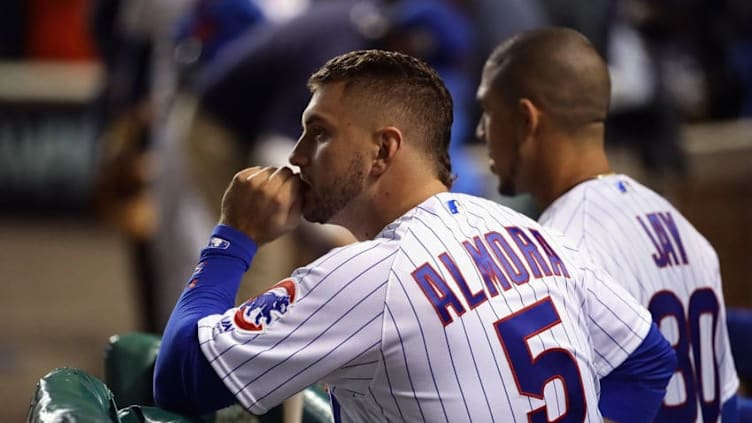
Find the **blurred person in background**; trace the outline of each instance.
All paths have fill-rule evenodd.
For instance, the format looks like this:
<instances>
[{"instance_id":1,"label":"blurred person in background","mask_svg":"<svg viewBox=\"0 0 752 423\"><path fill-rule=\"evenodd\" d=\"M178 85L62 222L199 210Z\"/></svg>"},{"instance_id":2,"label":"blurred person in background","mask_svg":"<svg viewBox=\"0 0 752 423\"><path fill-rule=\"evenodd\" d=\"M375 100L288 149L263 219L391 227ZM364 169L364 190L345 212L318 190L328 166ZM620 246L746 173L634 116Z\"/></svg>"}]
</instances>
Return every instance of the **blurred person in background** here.
<instances>
[{"instance_id":1,"label":"blurred person in background","mask_svg":"<svg viewBox=\"0 0 752 423\"><path fill-rule=\"evenodd\" d=\"M166 106L162 118L157 123L153 135L155 142L156 167L152 184L152 199L157 211L157 222L152 240L155 262L155 274L158 279L155 293L158 325L161 332L168 316L178 288L187 282L173 270L181 266L191 266L195 261L195 253L191 250L205 243L198 235L216 220L215 212L204 206L201 194L194 183L182 146L186 138L191 137L194 129L192 123L195 110L195 99L192 93L192 84L195 73L214 60L229 43L254 28L268 24L265 13L254 3L248 0L197 0L175 22L170 41L175 86L170 102ZM213 135L200 133L204 143L211 144L220 142Z\"/></svg>"},{"instance_id":2,"label":"blurred person in background","mask_svg":"<svg viewBox=\"0 0 752 423\"><path fill-rule=\"evenodd\" d=\"M653 39L641 27L637 1L631 0L613 1L604 51L613 79L613 86L610 113L607 120L607 142L611 145L624 145L636 152L646 170L656 176L667 174L683 175L686 169L686 159L680 145L681 105L683 101L690 102L695 101L696 83L689 67L685 73L673 73L666 65L665 52L658 41ZM690 85L686 89L687 95L682 98L674 95L672 78L684 74L683 82Z\"/></svg>"},{"instance_id":3,"label":"blurred person in background","mask_svg":"<svg viewBox=\"0 0 752 423\"><path fill-rule=\"evenodd\" d=\"M731 119L748 113L752 84L750 30L752 23L752 8L746 0L731 0L719 2L703 0L680 1L676 0L599 0L594 2L579 0L540 0L552 24L576 29L586 35L608 62L613 76L612 111L607 124L607 142L611 145L624 145L633 149L648 172L654 175L672 175L683 176L686 170L686 158L680 146L680 128L684 123Z\"/></svg>"},{"instance_id":4,"label":"blurred person in background","mask_svg":"<svg viewBox=\"0 0 752 423\"><path fill-rule=\"evenodd\" d=\"M99 101L101 105L102 147L96 204L102 215L124 231L132 250L143 313L143 330L161 334L177 293L186 282L175 269L195 264L195 249L203 246L205 240L195 238L216 221L214 214L206 208L190 181L180 144L191 128L189 124L194 108L188 89L193 73L212 60L227 43L254 26L267 23L264 13L254 2L246 0L193 0L177 5L146 4L133 0L117 2L98 2L93 12L93 30L101 48L107 79ZM302 414L302 397L289 400L260 418L261 422L299 422ZM253 419L237 407L231 407L218 413L218 419ZM148 15L160 14L161 20ZM155 50L161 51L158 59ZM151 27L148 22L161 28Z\"/></svg>"},{"instance_id":5,"label":"blurred person in background","mask_svg":"<svg viewBox=\"0 0 752 423\"><path fill-rule=\"evenodd\" d=\"M626 14L651 47L656 49L655 54L660 66L665 67L666 83L672 96L677 102L684 121L713 120L735 118L739 115L743 100L742 75L734 67L732 58L733 50L743 39L745 32L749 35L750 9L749 2L736 0L715 1L703 0L678 1L674 0L649 1L645 0L624 1ZM696 91L696 98L692 98L692 91Z\"/></svg>"},{"instance_id":6,"label":"blurred person in background","mask_svg":"<svg viewBox=\"0 0 752 423\"><path fill-rule=\"evenodd\" d=\"M685 159L679 147L679 128L680 118L676 99L671 97L666 78L666 69L661 62L661 53L642 31L637 22L636 12L638 0L599 0L595 1L571 0L541 0L552 25L574 29L585 35L608 63L613 77L613 87L610 113L607 123L607 143L612 146L624 145L637 154L642 165L649 171L657 174L666 173L683 173L685 165Z\"/></svg>"},{"instance_id":7,"label":"blurred person in background","mask_svg":"<svg viewBox=\"0 0 752 423\"><path fill-rule=\"evenodd\" d=\"M169 49L172 28L177 19L190 5L192 0L167 1L119 0L92 0L89 27L103 67L102 87L95 103L98 149L97 168L93 200L95 210L101 217L121 230L127 238L134 267L139 299L142 306L142 329L156 334L161 331L156 292L158 281L155 252L151 241L157 226L157 211L151 197L151 186L154 176L154 134L164 106L174 85L171 56Z\"/></svg>"}]
</instances>

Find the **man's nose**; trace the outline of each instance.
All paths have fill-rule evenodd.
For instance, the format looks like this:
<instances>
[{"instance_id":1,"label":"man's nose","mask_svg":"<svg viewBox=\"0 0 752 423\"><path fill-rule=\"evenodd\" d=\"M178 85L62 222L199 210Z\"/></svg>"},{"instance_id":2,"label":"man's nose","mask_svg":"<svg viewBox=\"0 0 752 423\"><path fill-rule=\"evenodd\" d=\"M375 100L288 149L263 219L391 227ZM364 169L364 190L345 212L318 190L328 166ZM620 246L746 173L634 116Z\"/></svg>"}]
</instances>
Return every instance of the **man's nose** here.
<instances>
[{"instance_id":1,"label":"man's nose","mask_svg":"<svg viewBox=\"0 0 752 423\"><path fill-rule=\"evenodd\" d=\"M481 141L485 142L485 130L484 119L482 116L476 126L475 133L476 138Z\"/></svg>"},{"instance_id":2,"label":"man's nose","mask_svg":"<svg viewBox=\"0 0 752 423\"><path fill-rule=\"evenodd\" d=\"M302 137L297 141L294 147L289 156L289 160L290 164L298 167L302 167L307 165L309 161L308 156L304 150L304 141Z\"/></svg>"}]
</instances>

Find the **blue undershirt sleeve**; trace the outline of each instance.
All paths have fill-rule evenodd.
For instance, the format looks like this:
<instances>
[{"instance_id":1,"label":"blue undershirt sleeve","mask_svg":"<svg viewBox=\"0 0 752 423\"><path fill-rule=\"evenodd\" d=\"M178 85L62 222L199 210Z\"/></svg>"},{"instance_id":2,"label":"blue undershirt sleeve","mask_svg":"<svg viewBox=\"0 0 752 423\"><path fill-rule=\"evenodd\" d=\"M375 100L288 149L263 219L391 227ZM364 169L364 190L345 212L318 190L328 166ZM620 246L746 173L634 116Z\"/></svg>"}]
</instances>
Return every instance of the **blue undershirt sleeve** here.
<instances>
[{"instance_id":1,"label":"blue undershirt sleeve","mask_svg":"<svg viewBox=\"0 0 752 423\"><path fill-rule=\"evenodd\" d=\"M599 408L603 416L618 422L652 422L660 409L661 404L666 393L666 387L677 366L677 360L674 350L658 329L655 323L652 323L650 331L641 344L622 364L601 380L601 396L599 402Z\"/></svg>"},{"instance_id":2,"label":"blue undershirt sleeve","mask_svg":"<svg viewBox=\"0 0 752 423\"><path fill-rule=\"evenodd\" d=\"M739 409L738 396L735 394L723 403L721 413L722 411L721 421L724 423L736 423L740 422L740 414Z\"/></svg>"},{"instance_id":3,"label":"blue undershirt sleeve","mask_svg":"<svg viewBox=\"0 0 752 423\"><path fill-rule=\"evenodd\" d=\"M228 226L218 225L213 231L208 246L202 250L199 262L175 307L165 328L154 371L154 395L156 404L160 407L191 415L202 415L228 406L238 402L213 369L200 349L197 333L197 323L203 317L214 314L220 314L235 306L236 295L243 275L247 270L257 248L256 244L244 234Z\"/></svg>"}]
</instances>

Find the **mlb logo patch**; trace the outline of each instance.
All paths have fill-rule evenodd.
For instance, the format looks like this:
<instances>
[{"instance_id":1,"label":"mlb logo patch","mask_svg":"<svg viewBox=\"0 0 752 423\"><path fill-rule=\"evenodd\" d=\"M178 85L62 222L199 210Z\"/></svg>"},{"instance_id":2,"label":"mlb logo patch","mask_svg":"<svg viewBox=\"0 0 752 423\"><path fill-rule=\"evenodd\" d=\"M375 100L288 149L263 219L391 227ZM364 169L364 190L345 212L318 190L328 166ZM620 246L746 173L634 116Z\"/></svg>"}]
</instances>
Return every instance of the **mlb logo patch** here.
<instances>
[{"instance_id":1,"label":"mlb logo patch","mask_svg":"<svg viewBox=\"0 0 752 423\"><path fill-rule=\"evenodd\" d=\"M630 186L629 185L626 181L620 180L616 182L616 185L617 189L622 193L626 193L630 190Z\"/></svg>"},{"instance_id":2,"label":"mlb logo patch","mask_svg":"<svg viewBox=\"0 0 752 423\"><path fill-rule=\"evenodd\" d=\"M289 309L295 301L297 288L294 279L289 278L280 282L262 294L245 302L236 312L233 319L235 326L241 329L252 332L263 332L266 325L270 325L273 321L284 315Z\"/></svg>"},{"instance_id":3,"label":"mlb logo patch","mask_svg":"<svg viewBox=\"0 0 752 423\"><path fill-rule=\"evenodd\" d=\"M212 237L209 242L208 246L206 247L211 248L224 249L228 249L230 245L230 242L224 239L217 237Z\"/></svg>"},{"instance_id":4,"label":"mlb logo patch","mask_svg":"<svg viewBox=\"0 0 752 423\"><path fill-rule=\"evenodd\" d=\"M446 203L449 211L453 214L458 214L459 212L459 205L457 201L458 200L450 200Z\"/></svg>"}]
</instances>

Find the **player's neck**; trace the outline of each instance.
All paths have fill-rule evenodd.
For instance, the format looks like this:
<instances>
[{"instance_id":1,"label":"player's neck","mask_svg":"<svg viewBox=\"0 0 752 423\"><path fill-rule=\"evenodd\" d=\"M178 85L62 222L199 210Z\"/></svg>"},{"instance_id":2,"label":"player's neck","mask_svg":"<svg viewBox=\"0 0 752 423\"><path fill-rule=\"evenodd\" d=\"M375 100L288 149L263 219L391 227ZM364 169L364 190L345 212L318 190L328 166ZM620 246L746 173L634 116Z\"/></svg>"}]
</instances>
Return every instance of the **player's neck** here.
<instances>
[{"instance_id":1,"label":"player's neck","mask_svg":"<svg viewBox=\"0 0 752 423\"><path fill-rule=\"evenodd\" d=\"M587 176L583 176L567 188L564 188L563 192L558 196L560 196L574 188L579 185L583 183L592 180L599 179L616 174L612 170L606 169L595 173L590 174Z\"/></svg>"},{"instance_id":2,"label":"player's neck","mask_svg":"<svg viewBox=\"0 0 752 423\"><path fill-rule=\"evenodd\" d=\"M368 199L361 204L361 210L355 217L358 221L353 221L348 228L359 241L372 239L388 225L415 207L434 195L449 190L438 179L432 178L425 180L410 180L410 176L404 176L398 180L394 181L383 180L370 194Z\"/></svg>"},{"instance_id":3,"label":"player's neck","mask_svg":"<svg viewBox=\"0 0 752 423\"><path fill-rule=\"evenodd\" d=\"M589 149L570 155L559 162L560 165L552 169L553 173L549 179L549 184L545 184L544 192L537 196L536 201L540 211L544 210L553 202L558 198L575 187L584 182L614 174L612 169L605 153L602 149Z\"/></svg>"},{"instance_id":4,"label":"player's neck","mask_svg":"<svg viewBox=\"0 0 752 423\"><path fill-rule=\"evenodd\" d=\"M609 167L605 167L599 170L580 175L576 178L572 179L567 185L563 185L560 187L558 195L557 195L551 199L551 202L565 194L581 184L589 181L603 178L615 174Z\"/></svg>"}]
</instances>

